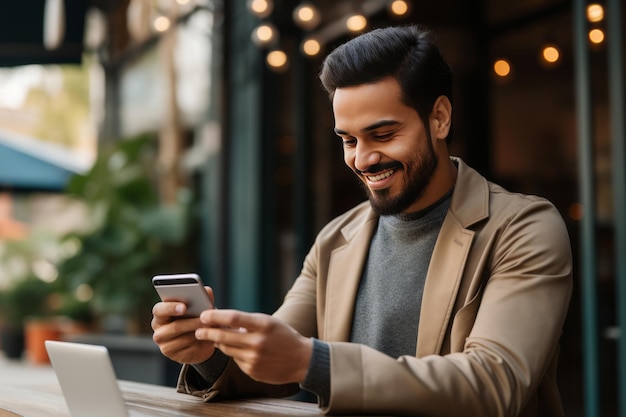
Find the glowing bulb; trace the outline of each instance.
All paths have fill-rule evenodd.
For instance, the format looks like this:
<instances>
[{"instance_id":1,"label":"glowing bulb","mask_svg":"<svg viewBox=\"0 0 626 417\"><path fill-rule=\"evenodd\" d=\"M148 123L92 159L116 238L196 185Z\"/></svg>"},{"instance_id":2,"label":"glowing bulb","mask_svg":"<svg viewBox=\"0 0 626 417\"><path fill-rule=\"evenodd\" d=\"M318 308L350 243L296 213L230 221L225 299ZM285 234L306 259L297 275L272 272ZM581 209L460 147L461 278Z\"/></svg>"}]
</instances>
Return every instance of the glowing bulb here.
<instances>
[{"instance_id":1,"label":"glowing bulb","mask_svg":"<svg viewBox=\"0 0 626 417\"><path fill-rule=\"evenodd\" d=\"M272 39L274 35L274 32L272 28L266 25L263 25L258 28L256 33L259 39L260 40L266 42Z\"/></svg>"},{"instance_id":2,"label":"glowing bulb","mask_svg":"<svg viewBox=\"0 0 626 417\"><path fill-rule=\"evenodd\" d=\"M560 53L558 49L554 46L550 45L551 46L545 46L542 52L542 56L544 60L548 63L555 63L559 60L560 56Z\"/></svg>"},{"instance_id":3,"label":"glowing bulb","mask_svg":"<svg viewBox=\"0 0 626 417\"><path fill-rule=\"evenodd\" d=\"M364 30L367 25L367 19L362 15L352 15L347 19L346 24L347 29L351 31L352 32L358 32Z\"/></svg>"},{"instance_id":4,"label":"glowing bulb","mask_svg":"<svg viewBox=\"0 0 626 417\"><path fill-rule=\"evenodd\" d=\"M599 44L603 42L605 37L604 32L600 29L593 29L589 32L588 36L590 41L594 44Z\"/></svg>"},{"instance_id":5,"label":"glowing bulb","mask_svg":"<svg viewBox=\"0 0 626 417\"><path fill-rule=\"evenodd\" d=\"M306 55L310 56L314 56L318 54L321 50L321 46L318 40L314 39L311 38L304 41L302 45L302 50Z\"/></svg>"},{"instance_id":6,"label":"glowing bulb","mask_svg":"<svg viewBox=\"0 0 626 417\"><path fill-rule=\"evenodd\" d=\"M593 22L598 22L603 20L604 16L604 11L603 7L599 4L590 4L587 8L587 17L588 21Z\"/></svg>"},{"instance_id":7,"label":"glowing bulb","mask_svg":"<svg viewBox=\"0 0 626 417\"><path fill-rule=\"evenodd\" d=\"M404 0L395 0L390 4L389 9L393 15L398 16L403 16L408 13L409 9L409 7L408 3Z\"/></svg>"},{"instance_id":8,"label":"glowing bulb","mask_svg":"<svg viewBox=\"0 0 626 417\"><path fill-rule=\"evenodd\" d=\"M272 51L267 54L266 61L269 66L274 69L279 70L286 68L288 61L286 53L284 51L276 49Z\"/></svg>"},{"instance_id":9,"label":"glowing bulb","mask_svg":"<svg viewBox=\"0 0 626 417\"><path fill-rule=\"evenodd\" d=\"M254 15L259 18L263 18L269 16L273 9L273 2L269 0L248 0L247 6L250 12Z\"/></svg>"},{"instance_id":10,"label":"glowing bulb","mask_svg":"<svg viewBox=\"0 0 626 417\"><path fill-rule=\"evenodd\" d=\"M511 67L509 62L507 60L503 59L498 59L494 64L493 68L495 73L500 77L505 77L509 75L511 71Z\"/></svg>"},{"instance_id":11,"label":"glowing bulb","mask_svg":"<svg viewBox=\"0 0 626 417\"><path fill-rule=\"evenodd\" d=\"M315 28L320 23L321 19L321 15L316 7L308 3L303 3L297 7L294 11L292 16L295 23L303 29L307 30L311 30Z\"/></svg>"},{"instance_id":12,"label":"glowing bulb","mask_svg":"<svg viewBox=\"0 0 626 417\"><path fill-rule=\"evenodd\" d=\"M267 46L277 41L278 36L278 32L276 28L271 24L267 23L258 26L252 33L251 38L254 44L262 48Z\"/></svg>"}]
</instances>

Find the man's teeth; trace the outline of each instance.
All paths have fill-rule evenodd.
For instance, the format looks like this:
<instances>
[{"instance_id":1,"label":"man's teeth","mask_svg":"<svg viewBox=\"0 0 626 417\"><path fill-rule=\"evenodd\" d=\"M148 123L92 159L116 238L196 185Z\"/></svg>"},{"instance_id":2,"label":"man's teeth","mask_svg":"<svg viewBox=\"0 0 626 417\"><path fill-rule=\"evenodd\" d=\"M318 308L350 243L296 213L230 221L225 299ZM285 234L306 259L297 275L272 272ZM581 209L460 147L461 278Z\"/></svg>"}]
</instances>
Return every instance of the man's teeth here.
<instances>
[{"instance_id":1,"label":"man's teeth","mask_svg":"<svg viewBox=\"0 0 626 417\"><path fill-rule=\"evenodd\" d=\"M380 181L386 178L387 178L393 174L394 170L387 170L380 174L371 176L367 176L368 180L372 182L375 182Z\"/></svg>"}]
</instances>

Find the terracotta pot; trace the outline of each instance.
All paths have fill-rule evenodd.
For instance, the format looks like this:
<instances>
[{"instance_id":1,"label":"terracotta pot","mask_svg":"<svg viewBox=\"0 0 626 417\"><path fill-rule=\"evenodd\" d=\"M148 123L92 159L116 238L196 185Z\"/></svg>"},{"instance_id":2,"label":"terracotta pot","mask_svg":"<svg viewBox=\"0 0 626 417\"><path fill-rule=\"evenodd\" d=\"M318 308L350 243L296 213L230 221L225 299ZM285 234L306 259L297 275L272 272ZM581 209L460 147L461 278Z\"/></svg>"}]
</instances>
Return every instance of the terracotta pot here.
<instances>
[{"instance_id":1,"label":"terracotta pot","mask_svg":"<svg viewBox=\"0 0 626 417\"><path fill-rule=\"evenodd\" d=\"M62 329L59 323L55 320L30 320L26 322L25 331L25 343L26 357L29 362L33 364L49 364L49 358L45 348L45 340L61 340L62 333Z\"/></svg>"}]
</instances>

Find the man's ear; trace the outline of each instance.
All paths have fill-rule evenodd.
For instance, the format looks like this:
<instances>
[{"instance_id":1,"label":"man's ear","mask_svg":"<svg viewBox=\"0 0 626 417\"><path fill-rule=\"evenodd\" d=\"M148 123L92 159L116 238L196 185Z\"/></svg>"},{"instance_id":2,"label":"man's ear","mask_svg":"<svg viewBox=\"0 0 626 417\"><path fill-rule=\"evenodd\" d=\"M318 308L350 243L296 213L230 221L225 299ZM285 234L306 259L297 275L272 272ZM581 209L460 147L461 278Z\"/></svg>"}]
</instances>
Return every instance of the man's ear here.
<instances>
[{"instance_id":1,"label":"man's ear","mask_svg":"<svg viewBox=\"0 0 626 417\"><path fill-rule=\"evenodd\" d=\"M442 95L437 98L433 106L430 117L431 125L431 135L436 139L445 139L448 135L450 131L452 119L452 105L448 97Z\"/></svg>"}]
</instances>

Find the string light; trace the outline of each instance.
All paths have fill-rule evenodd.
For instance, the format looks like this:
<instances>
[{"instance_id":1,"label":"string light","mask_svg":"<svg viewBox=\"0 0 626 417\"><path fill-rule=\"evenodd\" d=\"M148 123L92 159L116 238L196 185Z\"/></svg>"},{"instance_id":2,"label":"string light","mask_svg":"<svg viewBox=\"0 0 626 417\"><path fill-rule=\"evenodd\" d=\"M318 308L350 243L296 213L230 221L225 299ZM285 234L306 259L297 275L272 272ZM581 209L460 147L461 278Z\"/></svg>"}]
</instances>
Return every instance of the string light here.
<instances>
[{"instance_id":1,"label":"string light","mask_svg":"<svg viewBox=\"0 0 626 417\"><path fill-rule=\"evenodd\" d=\"M303 54L312 57L320 54L323 48L323 43L329 40L346 33L346 31L354 33L361 32L368 27L368 17L383 10L386 6L389 14L395 17L401 17L407 15L410 9L410 2L406 0L379 0L374 2L366 2L368 6L361 9L361 13L352 15L345 19L340 19L327 25L318 32L314 33L300 44L300 49ZM318 8L313 5L311 1L304 1L295 8L292 13L293 22L301 29L305 31L311 31L317 28L322 20L321 14ZM279 30L270 23L263 23L253 30L250 37L255 45L260 48L267 48L278 44ZM259 18L263 19L271 15L274 8L274 0L247 0L247 7L250 13ZM266 57L267 65L274 70L284 70L288 65L288 55L283 51L277 49L269 52ZM176 0L180 1L190 1L188 0Z\"/></svg>"},{"instance_id":2,"label":"string light","mask_svg":"<svg viewBox=\"0 0 626 417\"><path fill-rule=\"evenodd\" d=\"M273 24L265 23L258 26L253 31L251 37L252 41L256 46L260 48L264 48L272 44L275 44L278 40L278 30Z\"/></svg>"},{"instance_id":3,"label":"string light","mask_svg":"<svg viewBox=\"0 0 626 417\"><path fill-rule=\"evenodd\" d=\"M287 56L285 52L279 49L276 49L271 51L267 54L266 61L269 67L276 71L283 71L287 68L288 64L288 60Z\"/></svg>"},{"instance_id":4,"label":"string light","mask_svg":"<svg viewBox=\"0 0 626 417\"><path fill-rule=\"evenodd\" d=\"M321 45L319 41L318 40L313 38L308 38L310 39L307 39L302 43L301 48L302 52L308 56L315 56L319 54L321 50Z\"/></svg>"},{"instance_id":5,"label":"string light","mask_svg":"<svg viewBox=\"0 0 626 417\"><path fill-rule=\"evenodd\" d=\"M604 18L604 9L602 5L594 3L587 6L587 18L589 22L593 22L593 23L602 21Z\"/></svg>"},{"instance_id":6,"label":"string light","mask_svg":"<svg viewBox=\"0 0 626 417\"><path fill-rule=\"evenodd\" d=\"M406 0L378 0L364 3L360 13L329 23L323 28L306 39L300 45L300 52L308 56L316 56L323 50L323 43L349 32L356 33L364 31L368 25L368 17L387 8L389 14L395 17L405 16L410 11L410 2ZM295 8L292 13L293 22L301 29L307 31L315 30L323 20L318 8L313 5L311 1L304 1ZM279 34L278 29L269 23L265 23L256 28L251 35L251 39L257 47L266 48L277 44ZM247 0L247 7L250 13L259 18L264 18L270 15L274 7L274 0ZM272 51L266 57L267 63L272 69L283 68L287 66L288 55L281 51Z\"/></svg>"},{"instance_id":7,"label":"string light","mask_svg":"<svg viewBox=\"0 0 626 417\"><path fill-rule=\"evenodd\" d=\"M406 15L409 11L409 5L407 1L403 0L393 0L389 5L389 12L398 17Z\"/></svg>"},{"instance_id":8,"label":"string light","mask_svg":"<svg viewBox=\"0 0 626 417\"><path fill-rule=\"evenodd\" d=\"M604 32L600 29L593 29L589 31L588 37L591 43L596 44L600 44L604 41L605 37L605 36Z\"/></svg>"},{"instance_id":9,"label":"string light","mask_svg":"<svg viewBox=\"0 0 626 417\"><path fill-rule=\"evenodd\" d=\"M558 62L560 58L560 52L558 48L556 46L552 45L548 45L543 48L542 53L542 57L545 62L549 64L554 64Z\"/></svg>"},{"instance_id":10,"label":"string light","mask_svg":"<svg viewBox=\"0 0 626 417\"><path fill-rule=\"evenodd\" d=\"M497 59L493 66L494 71L496 75L503 78L509 76L511 71L511 66L509 62L507 60L503 59Z\"/></svg>"},{"instance_id":11,"label":"string light","mask_svg":"<svg viewBox=\"0 0 626 417\"><path fill-rule=\"evenodd\" d=\"M321 15L319 11L316 7L309 3L303 3L294 9L292 16L295 23L300 27L305 30L312 30L316 28L319 24L321 20Z\"/></svg>"},{"instance_id":12,"label":"string light","mask_svg":"<svg viewBox=\"0 0 626 417\"><path fill-rule=\"evenodd\" d=\"M366 28L367 24L367 19L363 15L357 14L349 17L346 21L346 27L349 31L354 32L359 32Z\"/></svg>"},{"instance_id":13,"label":"string light","mask_svg":"<svg viewBox=\"0 0 626 417\"><path fill-rule=\"evenodd\" d=\"M259 18L264 18L270 15L273 9L273 1L269 0L248 0L247 6L249 11L255 16Z\"/></svg>"}]
</instances>

